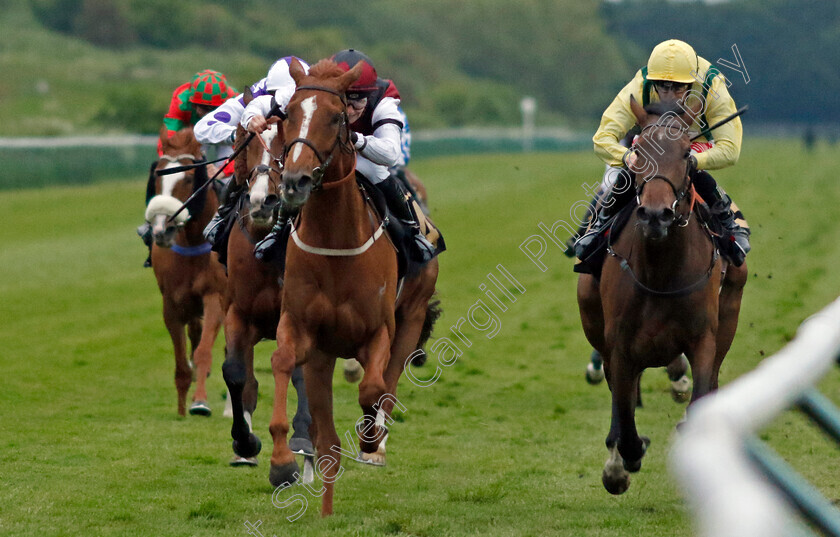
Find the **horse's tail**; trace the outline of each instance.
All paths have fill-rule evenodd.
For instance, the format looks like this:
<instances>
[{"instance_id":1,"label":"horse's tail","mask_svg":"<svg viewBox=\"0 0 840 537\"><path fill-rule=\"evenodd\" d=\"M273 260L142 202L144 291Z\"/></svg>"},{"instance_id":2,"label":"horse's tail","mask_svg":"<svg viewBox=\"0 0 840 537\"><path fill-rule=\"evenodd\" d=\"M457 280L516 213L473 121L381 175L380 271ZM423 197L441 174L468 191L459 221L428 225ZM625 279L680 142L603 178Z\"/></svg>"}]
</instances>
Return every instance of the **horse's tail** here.
<instances>
[{"instance_id":1,"label":"horse's tail","mask_svg":"<svg viewBox=\"0 0 840 537\"><path fill-rule=\"evenodd\" d=\"M440 301L437 297L437 293L434 293L431 298L428 305L420 337L418 342L417 349L423 349L431 334L435 323L442 314L442 309L440 305Z\"/></svg>"}]
</instances>

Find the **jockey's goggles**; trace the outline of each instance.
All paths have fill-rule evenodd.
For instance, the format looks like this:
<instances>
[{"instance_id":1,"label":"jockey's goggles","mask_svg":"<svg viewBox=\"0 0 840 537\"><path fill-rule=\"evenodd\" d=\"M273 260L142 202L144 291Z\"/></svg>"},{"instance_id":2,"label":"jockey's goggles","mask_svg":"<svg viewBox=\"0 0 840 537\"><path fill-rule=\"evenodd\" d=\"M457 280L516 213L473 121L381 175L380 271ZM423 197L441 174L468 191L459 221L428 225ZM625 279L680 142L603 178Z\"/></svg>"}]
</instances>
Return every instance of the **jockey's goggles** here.
<instances>
[{"instance_id":1,"label":"jockey's goggles","mask_svg":"<svg viewBox=\"0 0 840 537\"><path fill-rule=\"evenodd\" d=\"M365 96L348 95L347 104L355 109L360 110L364 109L367 106L368 98Z\"/></svg>"},{"instance_id":2,"label":"jockey's goggles","mask_svg":"<svg viewBox=\"0 0 840 537\"><path fill-rule=\"evenodd\" d=\"M689 83L682 83L670 81L655 81L654 84L657 89L666 92L672 91L676 93L688 90L691 84Z\"/></svg>"}]
</instances>

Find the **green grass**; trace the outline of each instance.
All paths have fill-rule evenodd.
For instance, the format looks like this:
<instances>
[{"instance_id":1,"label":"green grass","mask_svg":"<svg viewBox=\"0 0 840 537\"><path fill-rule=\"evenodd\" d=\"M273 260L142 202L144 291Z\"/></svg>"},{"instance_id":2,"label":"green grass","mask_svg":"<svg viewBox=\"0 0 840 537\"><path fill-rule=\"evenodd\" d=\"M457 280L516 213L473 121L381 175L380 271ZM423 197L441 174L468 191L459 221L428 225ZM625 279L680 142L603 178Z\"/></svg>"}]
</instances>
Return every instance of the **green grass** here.
<instances>
[{"instance_id":1,"label":"green grass","mask_svg":"<svg viewBox=\"0 0 840 537\"><path fill-rule=\"evenodd\" d=\"M436 220L444 230L450 250L441 257L440 296L445 312L434 335L456 339L449 330L479 299L491 303L479 288L500 263L527 289L504 312L494 308L500 327L492 338L466 324L461 329L471 344L431 387L421 388L402 380L398 397L407 409L392 428L387 468L377 469L346 462L336 488L335 516L320 520L317 500L298 487L279 500L301 492L310 505L299 521L285 520L295 510L274 508L268 483L269 421L273 382L268 365L272 343L259 344L256 361L262 396L253 423L265 446L257 469L230 468L230 422L222 416L221 337L208 387L214 416L177 418L171 345L161 319L159 295L151 271L140 268L146 253L132 230L141 220L145 170L138 170L136 181L0 193L0 369L6 379L0 397L0 534L50 536L247 535L244 523L262 521L261 533L268 535L411 535L415 536L470 535L668 536L691 533L689 512L665 466L675 426L685 408L670 401L663 372L650 371L642 381L646 407L637 414L639 429L654 441L627 494L611 497L600 484L610 409L607 386L590 387L582 379L589 350L580 328L571 263L551 242L543 260L550 268L543 273L518 248L543 223L567 218L571 204L585 196L581 183L596 181L602 168L589 153L484 156L418 160L412 165L428 186ZM838 152L823 146L810 156L778 141L771 143L748 142L739 166L716 174L747 215L755 233L740 328L722 372L723 384L748 371L791 339L799 322L837 297L840 279L832 269L840 264L840 224L836 220ZM836 448L797 414L785 413L761 436L834 501L840 497ZM359 413L356 389L336 374L336 425L340 435L351 429ZM835 403L840 399L840 376L833 370L820 386ZM421 374L430 378L435 364L432 358Z\"/></svg>"}]
</instances>

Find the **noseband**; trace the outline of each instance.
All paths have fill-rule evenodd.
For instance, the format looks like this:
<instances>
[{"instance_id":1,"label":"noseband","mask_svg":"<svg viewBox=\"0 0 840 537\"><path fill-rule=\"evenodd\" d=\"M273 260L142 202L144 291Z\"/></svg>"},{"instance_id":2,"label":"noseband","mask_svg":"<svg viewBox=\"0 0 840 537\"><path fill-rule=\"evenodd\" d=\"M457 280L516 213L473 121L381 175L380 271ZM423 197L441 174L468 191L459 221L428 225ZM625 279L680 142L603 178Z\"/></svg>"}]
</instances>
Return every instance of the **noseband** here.
<instances>
[{"instance_id":1,"label":"noseband","mask_svg":"<svg viewBox=\"0 0 840 537\"><path fill-rule=\"evenodd\" d=\"M287 155L292 146L297 143L302 143L311 149L320 163L320 165L312 170L313 187L312 190L317 190L325 187L322 182L325 171L332 161L336 147L340 146L342 150L348 153L353 153L353 148L350 143L349 128L349 122L346 110L346 99L344 94L330 88L319 86L300 86L295 91L308 90L312 90L325 92L337 96L341 100L342 106L341 118L334 143L329 150L326 157L321 152L309 139L299 137L292 140L284 147L284 155Z\"/></svg>"}]
</instances>

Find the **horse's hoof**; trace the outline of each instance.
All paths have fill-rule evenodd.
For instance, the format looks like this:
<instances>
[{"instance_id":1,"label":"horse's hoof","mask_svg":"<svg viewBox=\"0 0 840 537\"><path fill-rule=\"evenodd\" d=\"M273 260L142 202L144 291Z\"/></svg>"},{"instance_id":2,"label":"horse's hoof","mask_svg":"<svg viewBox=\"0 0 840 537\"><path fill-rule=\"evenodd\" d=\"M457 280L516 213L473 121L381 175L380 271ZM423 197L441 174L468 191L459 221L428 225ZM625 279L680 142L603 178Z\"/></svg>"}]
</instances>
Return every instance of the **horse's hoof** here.
<instances>
[{"instance_id":1,"label":"horse's hoof","mask_svg":"<svg viewBox=\"0 0 840 537\"><path fill-rule=\"evenodd\" d=\"M269 481L273 487L277 487L286 484L290 485L294 484L300 473L300 469L296 461L293 461L284 465L271 465L269 476Z\"/></svg>"},{"instance_id":2,"label":"horse's hoof","mask_svg":"<svg viewBox=\"0 0 840 537\"><path fill-rule=\"evenodd\" d=\"M310 457L314 457L315 451L312 443L309 439L300 437L292 437L289 442L289 448L293 453Z\"/></svg>"},{"instance_id":3,"label":"horse's hoof","mask_svg":"<svg viewBox=\"0 0 840 537\"><path fill-rule=\"evenodd\" d=\"M233 467L254 467L258 465L258 461L256 456L252 457L241 457L237 455L234 455L229 464Z\"/></svg>"},{"instance_id":4,"label":"horse's hoof","mask_svg":"<svg viewBox=\"0 0 840 537\"><path fill-rule=\"evenodd\" d=\"M603 367L596 368L591 362L587 365L586 372L586 381L591 385L596 385L600 383L604 380L605 376L604 372Z\"/></svg>"},{"instance_id":5,"label":"horse's hoof","mask_svg":"<svg viewBox=\"0 0 840 537\"><path fill-rule=\"evenodd\" d=\"M204 401L194 401L189 409L189 415L195 415L209 417L212 413L211 409L208 404Z\"/></svg>"},{"instance_id":6,"label":"horse's hoof","mask_svg":"<svg viewBox=\"0 0 840 537\"><path fill-rule=\"evenodd\" d=\"M671 395L673 400L678 403L684 403L688 401L692 394L692 381L684 374L680 379L671 382Z\"/></svg>"},{"instance_id":7,"label":"horse's hoof","mask_svg":"<svg viewBox=\"0 0 840 537\"><path fill-rule=\"evenodd\" d=\"M249 458L254 457L260 453L261 449L261 440L254 434L249 432L249 435L245 441L233 440L232 446L235 454L243 458Z\"/></svg>"},{"instance_id":8,"label":"horse's hoof","mask_svg":"<svg viewBox=\"0 0 840 537\"><path fill-rule=\"evenodd\" d=\"M617 446L610 447L610 457L605 464L602 474L602 483L607 491L611 494L616 495L620 495L627 491L630 485L630 475L625 469L622 459L618 452Z\"/></svg>"},{"instance_id":9,"label":"horse's hoof","mask_svg":"<svg viewBox=\"0 0 840 537\"><path fill-rule=\"evenodd\" d=\"M344 364L343 372L345 380L349 383L355 383L359 381L362 377L363 373L363 369L361 365L357 360L353 359L347 359Z\"/></svg>"},{"instance_id":10,"label":"horse's hoof","mask_svg":"<svg viewBox=\"0 0 840 537\"><path fill-rule=\"evenodd\" d=\"M383 467L386 465L386 457L385 453L381 453L378 451L373 453L366 453L362 452L360 455L360 462L364 464Z\"/></svg>"},{"instance_id":11,"label":"horse's hoof","mask_svg":"<svg viewBox=\"0 0 840 537\"><path fill-rule=\"evenodd\" d=\"M641 468L642 464L642 460L651 442L649 438L642 436L640 438L642 442L642 452L638 459L634 460L623 459L623 466L625 470L631 473L637 473Z\"/></svg>"}]
</instances>

